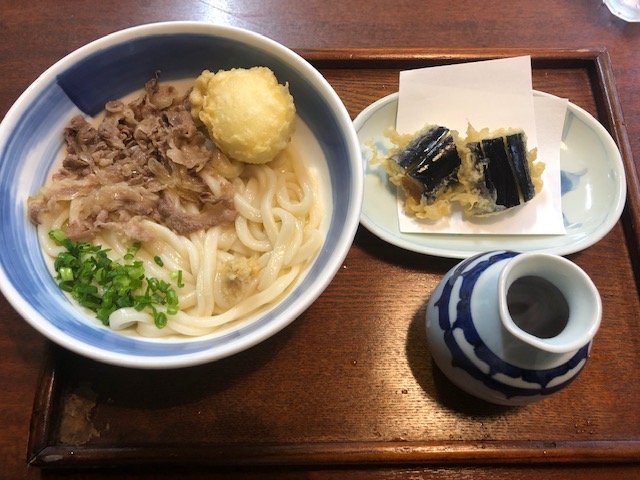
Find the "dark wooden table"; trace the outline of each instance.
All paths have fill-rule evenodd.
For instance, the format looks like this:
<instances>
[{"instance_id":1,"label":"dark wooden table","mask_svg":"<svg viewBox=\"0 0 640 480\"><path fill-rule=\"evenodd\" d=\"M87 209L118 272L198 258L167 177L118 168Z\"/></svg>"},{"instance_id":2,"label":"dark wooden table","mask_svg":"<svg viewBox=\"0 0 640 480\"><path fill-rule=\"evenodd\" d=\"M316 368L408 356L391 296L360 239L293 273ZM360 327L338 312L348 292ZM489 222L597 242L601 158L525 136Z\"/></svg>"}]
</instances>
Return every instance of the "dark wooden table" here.
<instances>
[{"instance_id":1,"label":"dark wooden table","mask_svg":"<svg viewBox=\"0 0 640 480\"><path fill-rule=\"evenodd\" d=\"M456 391L433 367L424 348L420 320L428 294L454 261L418 255L391 248L361 228L343 268L322 297L295 324L264 344L221 363L191 369L187 378L173 372L166 374L186 390L178 395L162 386L163 402L153 405L152 394L127 395L126 381L157 389L162 383L158 373L121 372L54 349L0 297L0 478L468 478L640 478L640 385L636 373L640 367L640 305L637 281L637 194L635 189L622 221L597 245L569 257L592 275L603 296L605 315L586 374L560 395L525 409L510 410L484 405ZM620 133L631 182L636 182L633 156L640 160L640 26L619 21L598 0L505 2L501 8L496 2L273 0L114 2L0 0L0 114L4 114L24 89L51 64L80 46L115 30L143 23L170 20L201 20L253 29L305 54L329 78L354 118L369 102L397 89L397 69L450 59L529 53L542 60L534 74L534 87L568 98L602 120L613 134ZM109 400L99 404L91 420L103 431L94 453L78 452L101 463L101 469L86 469L79 463L61 471L27 465L35 441L56 441L37 430L48 424L41 411L31 426L34 400L49 400L42 386L55 386L51 394L67 395L88 382L90 391ZM152 445L140 454L152 452L177 453L184 461L169 466L116 461L120 466L109 468L120 442L131 455L130 443L146 439ZM608 106L583 58L607 58ZM237 462L211 454L206 463L201 441L190 462L184 445L189 445L189 435L201 440L209 435L212 445L237 458ZM257 417L265 408L281 416L253 426L243 414ZM225 401L238 416L214 417L211 407ZM337 340L323 356L321 334L333 334ZM363 60L358 66L347 60L354 52ZM284 408L276 395L286 399L299 398ZM202 385L202 378L215 378L218 385ZM162 432L153 426L155 418L162 418ZM406 302L397 302L398 292L405 292ZM264 444L252 449L260 433ZM307 388L301 378L314 379ZM355 343L344 338L361 335ZM226 436L234 445L223 446ZM303 453L296 454L295 441Z\"/></svg>"}]
</instances>

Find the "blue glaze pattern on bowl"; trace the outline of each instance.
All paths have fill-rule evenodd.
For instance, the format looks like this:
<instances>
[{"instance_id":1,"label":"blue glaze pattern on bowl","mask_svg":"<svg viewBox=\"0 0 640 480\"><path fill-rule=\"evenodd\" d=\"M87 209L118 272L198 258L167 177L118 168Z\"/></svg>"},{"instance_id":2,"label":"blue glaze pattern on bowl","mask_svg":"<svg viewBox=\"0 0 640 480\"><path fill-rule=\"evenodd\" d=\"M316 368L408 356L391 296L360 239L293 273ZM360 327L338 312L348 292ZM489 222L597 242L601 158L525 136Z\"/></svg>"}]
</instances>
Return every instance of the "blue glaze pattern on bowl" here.
<instances>
[{"instance_id":1,"label":"blue glaze pattern on bowl","mask_svg":"<svg viewBox=\"0 0 640 480\"><path fill-rule=\"evenodd\" d=\"M355 131L344 106L329 85L315 69L290 50L268 39L244 30L194 22L169 22L138 27L113 34L79 49L50 68L18 99L0 126L0 243L0 285L5 296L22 316L39 331L58 343L76 352L108 363L146 368L182 367L219 359L250 347L274 334L296 318L321 294L340 267L357 231L362 192L361 156ZM278 78L288 82L298 113L317 141L327 162L332 209L325 244L307 275L287 298L259 318L217 336L173 341L148 340L125 336L87 322L87 317L72 306L51 277L41 252L35 228L26 217L26 201L46 180L61 148L63 128L73 116L82 113L93 116L100 112L108 100L117 99L138 90L160 69L162 81L196 78L204 69L216 70L258 65L269 66Z\"/></svg>"}]
</instances>

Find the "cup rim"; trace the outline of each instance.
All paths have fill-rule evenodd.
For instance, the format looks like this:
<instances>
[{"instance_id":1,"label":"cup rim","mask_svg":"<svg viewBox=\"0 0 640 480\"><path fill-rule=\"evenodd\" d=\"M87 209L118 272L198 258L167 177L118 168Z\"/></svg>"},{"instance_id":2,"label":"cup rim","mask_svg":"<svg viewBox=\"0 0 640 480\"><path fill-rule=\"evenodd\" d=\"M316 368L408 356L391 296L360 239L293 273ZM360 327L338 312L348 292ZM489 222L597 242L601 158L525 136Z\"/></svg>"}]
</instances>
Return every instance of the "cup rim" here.
<instances>
[{"instance_id":1,"label":"cup rim","mask_svg":"<svg viewBox=\"0 0 640 480\"><path fill-rule=\"evenodd\" d=\"M527 252L514 256L500 272L498 280L499 313L502 324L510 333L527 344L545 351L555 353L565 353L575 351L589 344L599 329L602 315L602 304L600 294L594 283L584 270L570 260L558 255L540 252ZM507 299L509 288L516 280L525 276L538 276L548 281L559 289L569 304L569 317L567 326L559 334L549 338L542 338L525 331L515 323L509 311ZM591 312L589 318L577 318L586 316L587 311ZM580 327L575 323L569 326L569 322L581 322ZM584 304L578 307L579 301ZM576 298L581 294L581 300Z\"/></svg>"}]
</instances>

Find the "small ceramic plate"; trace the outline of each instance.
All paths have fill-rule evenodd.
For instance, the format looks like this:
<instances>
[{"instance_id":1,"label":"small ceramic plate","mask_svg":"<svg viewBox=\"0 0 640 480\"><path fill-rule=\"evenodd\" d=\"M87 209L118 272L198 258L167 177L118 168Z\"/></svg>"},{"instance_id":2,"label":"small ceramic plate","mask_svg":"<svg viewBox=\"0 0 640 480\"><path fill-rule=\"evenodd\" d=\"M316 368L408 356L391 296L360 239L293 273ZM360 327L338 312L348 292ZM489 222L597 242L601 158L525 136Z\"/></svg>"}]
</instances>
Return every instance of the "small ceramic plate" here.
<instances>
[{"instance_id":1,"label":"small ceramic plate","mask_svg":"<svg viewBox=\"0 0 640 480\"><path fill-rule=\"evenodd\" d=\"M562 193L562 206L566 235L472 235L405 233L399 230L395 186L388 181L387 175L383 168L368 166L372 153L367 144L373 142L381 155L393 146L382 134L388 126L395 126L398 100L398 92L377 101L362 111L353 122L362 147L365 172L364 201L360 220L361 224L384 241L408 250L435 256L455 258L463 258L489 250L506 249L521 251L538 251L563 255L571 254L591 246L608 233L618 220L622 212L626 196L626 182L621 155L613 139L604 127L586 111L569 102L563 133L560 158ZM545 93L534 92L535 96L549 96Z\"/></svg>"}]
</instances>

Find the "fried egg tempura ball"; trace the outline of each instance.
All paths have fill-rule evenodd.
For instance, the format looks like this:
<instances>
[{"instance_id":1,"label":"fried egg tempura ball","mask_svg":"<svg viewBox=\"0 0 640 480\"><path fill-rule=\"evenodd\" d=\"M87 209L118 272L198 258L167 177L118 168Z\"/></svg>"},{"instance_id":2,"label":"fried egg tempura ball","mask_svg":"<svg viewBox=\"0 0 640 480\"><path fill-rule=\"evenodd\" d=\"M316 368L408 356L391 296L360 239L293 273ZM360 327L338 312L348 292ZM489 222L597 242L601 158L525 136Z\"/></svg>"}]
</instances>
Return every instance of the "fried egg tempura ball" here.
<instances>
[{"instance_id":1,"label":"fried egg tempura ball","mask_svg":"<svg viewBox=\"0 0 640 480\"><path fill-rule=\"evenodd\" d=\"M227 71L221 70L214 74L206 70L197 78L189 98L194 119L201 121L208 129L212 139L223 153L234 159L247 163L260 164L269 162L288 145L294 132L296 109L287 84L281 85L271 70L266 67L254 67L249 69L235 68Z\"/></svg>"}]
</instances>

